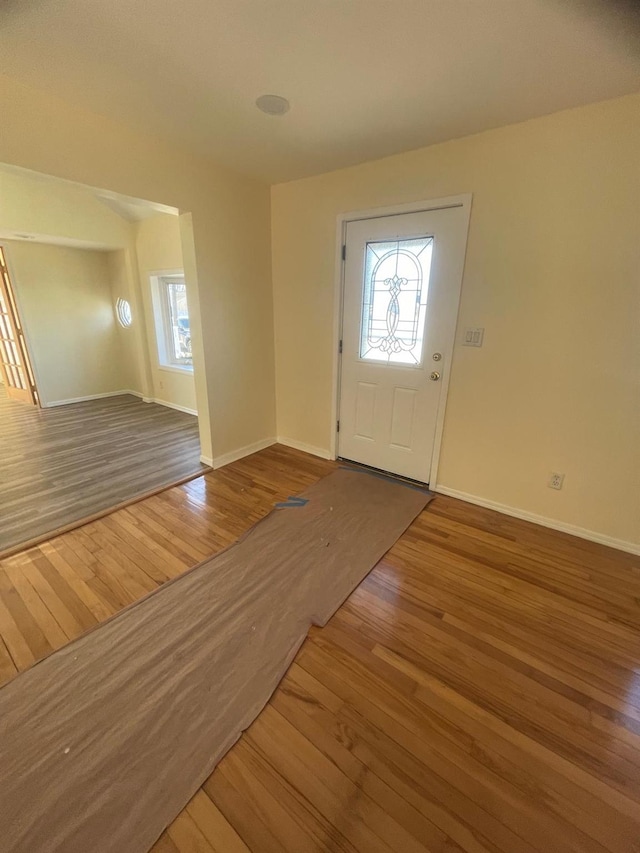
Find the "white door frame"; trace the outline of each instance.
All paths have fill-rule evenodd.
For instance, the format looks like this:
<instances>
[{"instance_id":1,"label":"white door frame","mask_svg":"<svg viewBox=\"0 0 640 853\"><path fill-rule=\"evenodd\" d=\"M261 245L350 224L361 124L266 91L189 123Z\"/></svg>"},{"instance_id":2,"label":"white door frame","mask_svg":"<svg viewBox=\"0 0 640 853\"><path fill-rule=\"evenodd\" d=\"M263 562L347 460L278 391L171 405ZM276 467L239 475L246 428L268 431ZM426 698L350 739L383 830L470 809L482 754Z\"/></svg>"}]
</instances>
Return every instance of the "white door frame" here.
<instances>
[{"instance_id":1,"label":"white door frame","mask_svg":"<svg viewBox=\"0 0 640 853\"><path fill-rule=\"evenodd\" d=\"M410 213L423 212L454 208L463 208L467 235L471 210L472 194L469 193L424 201L419 201L366 210L356 211L339 214L337 218L334 299L332 409L330 457L336 460L338 445L337 423L339 415L341 356L339 350L343 324L344 272L343 246L345 245L347 224L352 221L379 218ZM435 490L437 483L438 466L450 378L454 345L457 338L457 322L456 332L443 353L447 369L444 373L439 401L431 466L430 489ZM458 311L463 278L462 274L458 286ZM465 239L465 254L467 242Z\"/></svg>"}]
</instances>

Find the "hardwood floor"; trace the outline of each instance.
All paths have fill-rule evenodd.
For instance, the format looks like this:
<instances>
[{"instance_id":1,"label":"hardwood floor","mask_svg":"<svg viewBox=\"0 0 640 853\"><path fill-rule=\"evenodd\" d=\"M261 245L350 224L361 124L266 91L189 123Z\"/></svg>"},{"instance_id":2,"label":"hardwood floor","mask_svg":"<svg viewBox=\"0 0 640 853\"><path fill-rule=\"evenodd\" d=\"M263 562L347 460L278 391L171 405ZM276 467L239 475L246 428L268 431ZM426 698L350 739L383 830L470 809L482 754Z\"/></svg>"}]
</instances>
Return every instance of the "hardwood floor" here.
<instances>
[{"instance_id":1,"label":"hardwood floor","mask_svg":"<svg viewBox=\"0 0 640 853\"><path fill-rule=\"evenodd\" d=\"M314 629L266 708L154 846L155 853L280 853L284 851L415 851L629 853L640 852L640 559L439 495L322 630ZM0 562L0 677L5 679L191 565L232 542L274 505L332 469L334 464L276 446L134 505Z\"/></svg>"},{"instance_id":2,"label":"hardwood floor","mask_svg":"<svg viewBox=\"0 0 640 853\"><path fill-rule=\"evenodd\" d=\"M147 404L129 394L45 409L41 409L8 399L4 387L0 386L0 556L20 544L34 540L160 487L177 482L205 470L201 462L197 417L156 404Z\"/></svg>"}]
</instances>

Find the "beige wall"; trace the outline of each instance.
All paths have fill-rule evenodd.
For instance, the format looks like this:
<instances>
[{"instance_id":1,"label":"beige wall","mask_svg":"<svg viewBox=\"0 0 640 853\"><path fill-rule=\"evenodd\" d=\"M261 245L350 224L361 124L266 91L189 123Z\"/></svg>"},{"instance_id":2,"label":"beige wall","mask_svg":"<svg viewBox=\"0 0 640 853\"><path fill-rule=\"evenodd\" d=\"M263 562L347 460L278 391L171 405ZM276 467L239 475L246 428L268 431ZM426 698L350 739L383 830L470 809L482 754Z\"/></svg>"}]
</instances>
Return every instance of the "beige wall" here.
<instances>
[{"instance_id":1,"label":"beige wall","mask_svg":"<svg viewBox=\"0 0 640 853\"><path fill-rule=\"evenodd\" d=\"M136 223L136 250L141 291L143 300L146 337L148 344L148 355L151 373L152 395L156 400L165 402L191 410L197 410L196 393L193 371L187 372L160 365L158 356L157 339L151 293L150 276L155 273L184 270L179 217L170 215L160 214ZM197 288L191 288L187 296L191 315L193 298L197 296Z\"/></svg>"},{"instance_id":2,"label":"beige wall","mask_svg":"<svg viewBox=\"0 0 640 853\"><path fill-rule=\"evenodd\" d=\"M85 188L51 180L44 176L21 171L13 172L0 166L0 234L9 237L9 232L25 232L46 237L45 242L49 242L50 238L86 242L94 247L113 248L126 246L131 238L131 224L107 207Z\"/></svg>"},{"instance_id":3,"label":"beige wall","mask_svg":"<svg viewBox=\"0 0 640 853\"><path fill-rule=\"evenodd\" d=\"M134 270L132 258L136 252L131 248L105 252L110 284L112 305L116 305L118 299L122 298L128 301L132 309L132 326L124 327L117 321L116 326L117 338L123 366L123 388L136 392L144 398L152 397L150 371L148 362L146 334L138 276L137 264Z\"/></svg>"},{"instance_id":4,"label":"beige wall","mask_svg":"<svg viewBox=\"0 0 640 853\"><path fill-rule=\"evenodd\" d=\"M640 543L639 317L640 223L640 96L631 96L516 125L356 167L272 188L273 273L275 310L278 435L321 448L329 448L333 425L331 416L336 218L339 213L471 192L473 203L458 329L473 325L486 328L483 348L456 347L445 424L438 485L629 543ZM566 473L563 491L552 491L546 486L551 470Z\"/></svg>"},{"instance_id":5,"label":"beige wall","mask_svg":"<svg viewBox=\"0 0 640 853\"><path fill-rule=\"evenodd\" d=\"M109 270L105 253L35 243L3 241L10 266L42 403L46 405L78 398L129 389L119 341L111 294Z\"/></svg>"},{"instance_id":6,"label":"beige wall","mask_svg":"<svg viewBox=\"0 0 640 853\"><path fill-rule=\"evenodd\" d=\"M193 335L196 376L207 378L198 384L198 405L202 451L205 458L219 457L275 435L274 353L270 245L270 198L268 185L242 176L159 141L155 137L138 134L121 125L24 86L6 77L0 77L0 103L3 119L0 141L0 161L92 186L176 207L192 217L187 232L192 233L190 293L196 283L196 314ZM42 128L47 127L46 144L42 142Z\"/></svg>"}]
</instances>

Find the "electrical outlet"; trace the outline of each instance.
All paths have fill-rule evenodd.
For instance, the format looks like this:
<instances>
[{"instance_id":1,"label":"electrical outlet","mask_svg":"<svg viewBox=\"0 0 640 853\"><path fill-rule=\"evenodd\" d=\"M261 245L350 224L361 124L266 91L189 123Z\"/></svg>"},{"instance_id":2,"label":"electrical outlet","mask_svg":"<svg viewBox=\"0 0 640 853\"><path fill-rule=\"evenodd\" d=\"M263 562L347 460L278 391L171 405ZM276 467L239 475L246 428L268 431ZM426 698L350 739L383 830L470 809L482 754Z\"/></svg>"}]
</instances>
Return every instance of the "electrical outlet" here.
<instances>
[{"instance_id":1,"label":"electrical outlet","mask_svg":"<svg viewBox=\"0 0 640 853\"><path fill-rule=\"evenodd\" d=\"M548 484L549 488L558 490L562 489L565 475L562 473L555 473L555 472L550 475L550 478Z\"/></svg>"}]
</instances>

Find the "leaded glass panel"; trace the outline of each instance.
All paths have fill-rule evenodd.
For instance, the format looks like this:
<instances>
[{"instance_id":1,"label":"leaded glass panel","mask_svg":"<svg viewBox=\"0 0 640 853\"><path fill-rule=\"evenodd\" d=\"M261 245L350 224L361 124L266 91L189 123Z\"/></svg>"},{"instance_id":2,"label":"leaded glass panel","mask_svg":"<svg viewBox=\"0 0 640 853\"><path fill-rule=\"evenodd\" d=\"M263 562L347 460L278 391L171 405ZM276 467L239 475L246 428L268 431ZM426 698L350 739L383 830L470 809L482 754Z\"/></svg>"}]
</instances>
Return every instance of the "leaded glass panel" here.
<instances>
[{"instance_id":1,"label":"leaded glass panel","mask_svg":"<svg viewBox=\"0 0 640 853\"><path fill-rule=\"evenodd\" d=\"M365 261L360 348L360 359L417 366L421 364L426 313L429 278L433 246L433 237L421 237L406 240L384 241L367 243Z\"/></svg>"}]
</instances>

